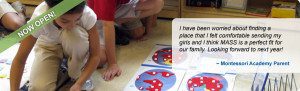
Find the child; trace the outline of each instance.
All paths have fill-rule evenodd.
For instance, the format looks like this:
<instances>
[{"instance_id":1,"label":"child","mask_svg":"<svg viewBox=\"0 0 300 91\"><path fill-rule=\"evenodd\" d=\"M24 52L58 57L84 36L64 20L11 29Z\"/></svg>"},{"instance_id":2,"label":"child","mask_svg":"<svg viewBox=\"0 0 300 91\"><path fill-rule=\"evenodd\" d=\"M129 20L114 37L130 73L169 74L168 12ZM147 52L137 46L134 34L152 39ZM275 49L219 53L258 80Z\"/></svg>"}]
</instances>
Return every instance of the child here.
<instances>
[{"instance_id":1,"label":"child","mask_svg":"<svg viewBox=\"0 0 300 91\"><path fill-rule=\"evenodd\" d=\"M35 58L30 76L29 91L52 91L56 90L57 86L56 86L58 71L63 57L67 57L68 74L72 79L76 81L69 90L73 91L77 91L81 90L82 86L95 70L100 60L100 48L99 37L98 32L95 26L96 21L97 21L95 13L88 7L84 1L56 19L52 22L45 26L40 30L34 33L26 38L22 41L19 49L13 61L10 74L10 81L11 91L17 91L19 87L24 67L27 57L34 45L35 45ZM40 15L44 12L58 4L64 0L46 0L37 6L33 14L32 19Z\"/></svg>"},{"instance_id":2,"label":"child","mask_svg":"<svg viewBox=\"0 0 300 91\"><path fill-rule=\"evenodd\" d=\"M15 30L16 30L24 24L25 20L25 19L20 17L19 15L18 17L18 14L10 4L5 1L7 0L0 0L0 10L1 26L2 26L7 29L10 30L14 31Z\"/></svg>"},{"instance_id":3,"label":"child","mask_svg":"<svg viewBox=\"0 0 300 91\"><path fill-rule=\"evenodd\" d=\"M142 23L139 21L141 17L142 18L156 14L160 12L164 4L164 0L88 0L89 5L94 11L97 15L98 19L103 26L101 26L98 28L104 30L105 48L105 52L104 56L100 56L102 57L99 66L101 66L106 63L108 63L108 67L107 68L103 74L103 78L106 80L112 80L115 76L119 76L121 74L121 70L118 66L116 61L115 44L115 30L114 26L115 22L119 24L124 24L129 26L126 26L130 29L136 29L137 33L135 34L140 35L144 34L143 31L144 33L143 26L141 29Z\"/></svg>"}]
</instances>

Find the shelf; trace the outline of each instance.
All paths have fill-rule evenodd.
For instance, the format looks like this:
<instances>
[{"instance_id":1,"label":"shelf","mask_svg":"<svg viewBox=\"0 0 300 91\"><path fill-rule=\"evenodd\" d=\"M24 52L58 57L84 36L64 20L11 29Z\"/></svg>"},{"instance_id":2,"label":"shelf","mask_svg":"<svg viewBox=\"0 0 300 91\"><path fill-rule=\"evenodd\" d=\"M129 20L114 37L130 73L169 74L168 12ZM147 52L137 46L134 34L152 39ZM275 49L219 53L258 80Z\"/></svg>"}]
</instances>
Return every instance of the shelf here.
<instances>
[{"instance_id":1,"label":"shelf","mask_svg":"<svg viewBox=\"0 0 300 91\"><path fill-rule=\"evenodd\" d=\"M224 11L223 10L210 7L189 7L186 6L182 7L181 13L183 18L188 18L186 17L191 18L257 18L258 16L247 15L244 13L240 13Z\"/></svg>"},{"instance_id":2,"label":"shelf","mask_svg":"<svg viewBox=\"0 0 300 91\"><path fill-rule=\"evenodd\" d=\"M233 12L223 11L223 10L211 7L198 7L186 6L186 0L182 0L184 1L181 1L181 14L182 18L256 18L259 16L246 15L245 13L241 13Z\"/></svg>"},{"instance_id":3,"label":"shelf","mask_svg":"<svg viewBox=\"0 0 300 91\"><path fill-rule=\"evenodd\" d=\"M43 2L45 0L19 0L20 1L24 4L27 5L35 5L36 6ZM8 0L7 1L7 2L12 3L18 0Z\"/></svg>"}]
</instances>

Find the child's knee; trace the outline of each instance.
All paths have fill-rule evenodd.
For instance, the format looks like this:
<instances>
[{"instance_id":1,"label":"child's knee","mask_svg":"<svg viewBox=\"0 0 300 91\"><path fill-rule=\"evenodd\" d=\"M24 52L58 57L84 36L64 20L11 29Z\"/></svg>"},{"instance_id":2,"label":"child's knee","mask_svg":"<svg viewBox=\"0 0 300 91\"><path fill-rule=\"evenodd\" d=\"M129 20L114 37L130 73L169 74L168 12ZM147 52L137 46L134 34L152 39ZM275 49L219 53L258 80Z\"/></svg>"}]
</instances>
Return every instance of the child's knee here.
<instances>
[{"instance_id":1,"label":"child's knee","mask_svg":"<svg viewBox=\"0 0 300 91\"><path fill-rule=\"evenodd\" d=\"M10 30L16 30L23 26L24 22L21 21L23 20L16 20L15 22L14 20L14 24L13 22L9 27Z\"/></svg>"},{"instance_id":2,"label":"child's knee","mask_svg":"<svg viewBox=\"0 0 300 91\"><path fill-rule=\"evenodd\" d=\"M133 38L134 39L138 39L144 36L145 30L146 29L142 26L141 26L139 27L138 27L130 31L132 39Z\"/></svg>"},{"instance_id":3,"label":"child's knee","mask_svg":"<svg viewBox=\"0 0 300 91\"><path fill-rule=\"evenodd\" d=\"M55 91L56 85L56 83L54 82L50 82L40 81L36 81L34 82L30 82L29 87L29 91Z\"/></svg>"},{"instance_id":4,"label":"child's knee","mask_svg":"<svg viewBox=\"0 0 300 91\"><path fill-rule=\"evenodd\" d=\"M23 26L25 22L26 21L17 15L18 14L12 13L8 13L4 15L2 21L2 23L4 26L5 27L8 29L12 30L16 30ZM10 20L9 21L9 22L6 21Z\"/></svg>"},{"instance_id":5,"label":"child's knee","mask_svg":"<svg viewBox=\"0 0 300 91\"><path fill-rule=\"evenodd\" d=\"M159 13L162 9L164 5L164 0L152 0L155 2L154 5L155 6L154 9L155 14Z\"/></svg>"},{"instance_id":6,"label":"child's knee","mask_svg":"<svg viewBox=\"0 0 300 91\"><path fill-rule=\"evenodd\" d=\"M82 29L84 28L78 27L76 29L72 30L63 30L62 36L61 41L62 39L62 44L64 52L65 52L69 55L71 55L75 53L76 54L79 56L83 56L88 52L89 46L88 34L87 34L86 30Z\"/></svg>"}]
</instances>

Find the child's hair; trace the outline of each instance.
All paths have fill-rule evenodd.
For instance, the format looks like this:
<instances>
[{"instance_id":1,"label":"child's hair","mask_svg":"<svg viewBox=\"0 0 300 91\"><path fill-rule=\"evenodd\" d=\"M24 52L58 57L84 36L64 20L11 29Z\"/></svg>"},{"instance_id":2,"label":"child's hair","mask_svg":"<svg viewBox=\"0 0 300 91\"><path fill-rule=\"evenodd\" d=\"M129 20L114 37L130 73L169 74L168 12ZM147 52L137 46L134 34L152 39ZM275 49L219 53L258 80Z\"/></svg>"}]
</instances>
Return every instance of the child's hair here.
<instances>
[{"instance_id":1,"label":"child's hair","mask_svg":"<svg viewBox=\"0 0 300 91\"><path fill-rule=\"evenodd\" d=\"M86 3L84 0L83 2L79 4L73 8L71 9L67 12L65 13L68 14L81 13L83 11L85 7ZM51 8L63 1L64 0L45 0L46 4Z\"/></svg>"}]
</instances>

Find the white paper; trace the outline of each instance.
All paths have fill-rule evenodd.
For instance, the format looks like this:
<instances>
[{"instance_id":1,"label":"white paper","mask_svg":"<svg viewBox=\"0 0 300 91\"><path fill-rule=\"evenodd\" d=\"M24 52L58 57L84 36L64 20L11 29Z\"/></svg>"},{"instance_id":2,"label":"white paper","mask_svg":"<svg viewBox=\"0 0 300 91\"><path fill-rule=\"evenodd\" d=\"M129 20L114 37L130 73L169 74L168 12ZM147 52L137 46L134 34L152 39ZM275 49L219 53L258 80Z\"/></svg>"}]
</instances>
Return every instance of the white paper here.
<instances>
[{"instance_id":1,"label":"white paper","mask_svg":"<svg viewBox=\"0 0 300 91\"><path fill-rule=\"evenodd\" d=\"M184 78L178 91L214 91L211 89L214 89L216 91L233 91L234 83L235 83L235 79L236 75L234 74L224 74L206 73L201 73L203 72L188 70L190 71L187 71ZM191 84L189 89L188 83L189 84ZM208 85L208 84L212 84L213 85ZM195 80L192 80L193 79Z\"/></svg>"},{"instance_id":2,"label":"white paper","mask_svg":"<svg viewBox=\"0 0 300 91\"><path fill-rule=\"evenodd\" d=\"M146 59L144 63L142 65L158 66L161 67L171 67L171 64L165 63L160 63L160 64L154 61L153 58L154 55L156 51L166 48L171 48L172 51L172 46L168 45L164 45L158 44L155 46L154 47L152 51L151 51L149 55ZM168 60L173 60L171 59L165 58Z\"/></svg>"},{"instance_id":3,"label":"white paper","mask_svg":"<svg viewBox=\"0 0 300 91\"><path fill-rule=\"evenodd\" d=\"M10 89L10 85L9 80L11 65L12 61L16 54L20 45L21 44L15 44L15 45L4 51L5 52L0 53L0 76L3 76L0 79L0 84L1 84L0 86L1 90L5 91L9 91ZM35 53L31 52L28 57L26 62L22 78L20 85L21 86L22 86L29 80L31 68L34 58L34 54Z\"/></svg>"},{"instance_id":4,"label":"white paper","mask_svg":"<svg viewBox=\"0 0 300 91\"><path fill-rule=\"evenodd\" d=\"M156 90L161 91L177 91L184 76L185 72L184 70L165 69L163 68L151 67L141 66L139 69L127 85L124 89L124 91L156 91L154 90L148 90L146 89L156 88L160 88L160 90L158 89ZM144 85L139 85L138 86L139 82L141 82L143 83L139 83L142 84ZM151 81L154 83L149 83L149 81ZM168 73L163 73L163 72L167 72ZM164 77L164 76L168 76L169 77ZM154 73L156 75L153 75ZM159 87L160 85L161 87L161 88ZM147 81L145 82L142 81ZM152 75L150 75L151 73ZM158 80L155 80L156 79ZM148 81L148 84L147 82Z\"/></svg>"}]
</instances>

